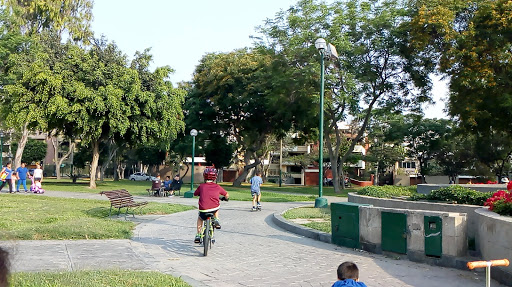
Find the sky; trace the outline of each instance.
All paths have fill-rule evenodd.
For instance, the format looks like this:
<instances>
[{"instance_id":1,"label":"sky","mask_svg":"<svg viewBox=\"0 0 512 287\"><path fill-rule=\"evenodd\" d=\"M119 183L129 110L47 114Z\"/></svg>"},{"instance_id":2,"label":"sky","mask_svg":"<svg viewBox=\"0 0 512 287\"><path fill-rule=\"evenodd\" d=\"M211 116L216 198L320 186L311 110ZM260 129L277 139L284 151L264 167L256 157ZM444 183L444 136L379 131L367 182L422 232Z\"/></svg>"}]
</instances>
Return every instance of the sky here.
<instances>
[{"instance_id":1,"label":"sky","mask_svg":"<svg viewBox=\"0 0 512 287\"><path fill-rule=\"evenodd\" d=\"M260 0L256 1L238 0L194 0L190 1L170 0L148 0L144 1L126 0L96 0L94 4L92 29L97 37L103 35L110 41L115 42L122 51L130 57L137 51L142 51L147 48L151 48L155 67L169 65L176 71L170 78L173 83L191 80L194 69L204 55L211 52L229 52L239 48L251 46L252 42L249 35L256 35L255 26L262 25L267 18L274 18L275 14L281 10L286 10L298 0ZM444 102L440 100L447 95L446 83L436 80L434 90L434 99L437 104L426 107L425 111L426 117L446 117L443 112Z\"/></svg>"}]
</instances>

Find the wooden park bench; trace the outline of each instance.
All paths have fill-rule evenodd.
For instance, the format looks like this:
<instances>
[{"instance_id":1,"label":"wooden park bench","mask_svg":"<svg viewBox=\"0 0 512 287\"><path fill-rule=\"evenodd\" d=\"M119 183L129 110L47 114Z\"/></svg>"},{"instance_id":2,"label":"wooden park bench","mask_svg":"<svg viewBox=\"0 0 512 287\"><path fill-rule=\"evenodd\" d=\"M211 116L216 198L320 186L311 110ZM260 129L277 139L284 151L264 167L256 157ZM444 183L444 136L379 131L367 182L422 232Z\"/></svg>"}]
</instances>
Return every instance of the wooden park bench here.
<instances>
[{"instance_id":1,"label":"wooden park bench","mask_svg":"<svg viewBox=\"0 0 512 287\"><path fill-rule=\"evenodd\" d=\"M100 192L100 195L106 195L109 200L111 204L109 214L110 217L113 208L118 208L118 216L120 213L121 208L126 208L125 217L130 213L134 216L135 214L135 210L144 206L149 202L135 202L132 195L127 191L123 189L119 190L105 191Z\"/></svg>"}]
</instances>

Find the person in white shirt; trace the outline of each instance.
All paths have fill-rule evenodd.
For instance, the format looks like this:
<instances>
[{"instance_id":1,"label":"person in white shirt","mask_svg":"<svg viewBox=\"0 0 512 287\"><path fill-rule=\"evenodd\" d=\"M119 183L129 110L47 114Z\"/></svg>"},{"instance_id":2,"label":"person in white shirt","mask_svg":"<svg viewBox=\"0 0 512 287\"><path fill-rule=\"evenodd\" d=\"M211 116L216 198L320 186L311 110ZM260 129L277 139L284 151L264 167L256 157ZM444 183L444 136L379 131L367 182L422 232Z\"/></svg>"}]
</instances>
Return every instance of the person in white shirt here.
<instances>
[{"instance_id":1,"label":"person in white shirt","mask_svg":"<svg viewBox=\"0 0 512 287\"><path fill-rule=\"evenodd\" d=\"M35 181L37 181L42 182L43 176L43 170L41 168L40 163L36 164L36 168L33 173L33 177Z\"/></svg>"}]
</instances>

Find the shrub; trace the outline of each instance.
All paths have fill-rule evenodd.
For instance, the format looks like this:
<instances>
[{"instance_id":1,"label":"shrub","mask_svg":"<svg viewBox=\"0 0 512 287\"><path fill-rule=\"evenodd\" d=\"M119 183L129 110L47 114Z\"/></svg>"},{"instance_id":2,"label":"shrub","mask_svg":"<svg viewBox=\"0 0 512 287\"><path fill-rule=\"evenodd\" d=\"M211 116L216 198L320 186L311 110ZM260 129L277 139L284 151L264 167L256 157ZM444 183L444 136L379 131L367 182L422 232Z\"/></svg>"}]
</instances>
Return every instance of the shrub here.
<instances>
[{"instance_id":1,"label":"shrub","mask_svg":"<svg viewBox=\"0 0 512 287\"><path fill-rule=\"evenodd\" d=\"M485 201L491 196L491 192L481 192L473 190L463 187L459 185L451 185L451 186L438 189L431 192L430 194L421 196L417 195L410 198L412 200L426 199L428 200L443 201L460 204L480 205L480 206L484 205Z\"/></svg>"},{"instance_id":2,"label":"shrub","mask_svg":"<svg viewBox=\"0 0 512 287\"><path fill-rule=\"evenodd\" d=\"M361 189L356 194L375 197L384 198L388 198L402 196L413 196L416 192L416 186L398 186L387 185L383 186L368 186Z\"/></svg>"},{"instance_id":3,"label":"shrub","mask_svg":"<svg viewBox=\"0 0 512 287\"><path fill-rule=\"evenodd\" d=\"M489 198L487 200L484 205L489 207L490 210L502 215L512 216L512 193L503 190L499 190L501 191L496 192Z\"/></svg>"}]
</instances>

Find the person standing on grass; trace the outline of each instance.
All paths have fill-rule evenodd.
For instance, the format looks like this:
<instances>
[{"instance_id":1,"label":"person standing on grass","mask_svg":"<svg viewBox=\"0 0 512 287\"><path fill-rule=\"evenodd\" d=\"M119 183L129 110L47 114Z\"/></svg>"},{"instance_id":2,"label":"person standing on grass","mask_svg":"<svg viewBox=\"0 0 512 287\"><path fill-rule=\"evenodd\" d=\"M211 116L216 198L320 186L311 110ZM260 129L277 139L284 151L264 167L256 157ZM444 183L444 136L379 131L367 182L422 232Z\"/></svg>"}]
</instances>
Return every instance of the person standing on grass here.
<instances>
[{"instance_id":1,"label":"person standing on grass","mask_svg":"<svg viewBox=\"0 0 512 287\"><path fill-rule=\"evenodd\" d=\"M41 166L38 162L36 165L36 169L34 170L33 175L34 181L36 181L42 183L43 175L43 169L42 171Z\"/></svg>"},{"instance_id":2,"label":"person standing on grass","mask_svg":"<svg viewBox=\"0 0 512 287\"><path fill-rule=\"evenodd\" d=\"M253 204L252 210L256 210L256 208L261 208L260 199L261 201L261 193L260 186L262 185L263 181L261 177L261 172L257 171L255 176L250 180L251 186L251 194L253 198L252 202Z\"/></svg>"},{"instance_id":3,"label":"person standing on grass","mask_svg":"<svg viewBox=\"0 0 512 287\"><path fill-rule=\"evenodd\" d=\"M8 183L9 187L9 193L13 193L12 175L13 171L11 169L11 164L10 162L6 164L6 165L2 170L0 173L5 173L6 175L6 176L3 180L2 178L2 182L0 186L0 191L2 190L6 183Z\"/></svg>"},{"instance_id":4,"label":"person standing on grass","mask_svg":"<svg viewBox=\"0 0 512 287\"><path fill-rule=\"evenodd\" d=\"M26 194L28 191L26 184L27 175L27 173L30 178L30 175L27 168L26 169L26 164L22 162L20 167L17 168L16 171L18 178L17 188L16 189L18 193L20 189L20 186L22 183Z\"/></svg>"}]
</instances>

